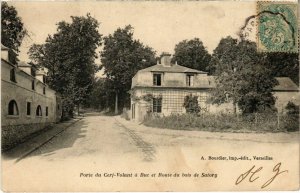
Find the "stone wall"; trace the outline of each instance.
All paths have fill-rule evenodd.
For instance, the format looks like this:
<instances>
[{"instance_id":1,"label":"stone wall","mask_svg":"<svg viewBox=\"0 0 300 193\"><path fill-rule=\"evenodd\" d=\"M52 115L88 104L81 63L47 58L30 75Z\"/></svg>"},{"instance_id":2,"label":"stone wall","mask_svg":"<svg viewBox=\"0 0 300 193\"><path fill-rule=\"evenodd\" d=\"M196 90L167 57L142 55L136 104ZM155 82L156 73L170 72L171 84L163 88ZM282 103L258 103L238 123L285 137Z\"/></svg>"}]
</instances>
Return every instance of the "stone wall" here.
<instances>
[{"instance_id":1,"label":"stone wall","mask_svg":"<svg viewBox=\"0 0 300 193\"><path fill-rule=\"evenodd\" d=\"M2 131L1 142L2 150L6 150L11 148L24 141L30 136L34 133L35 133L42 130L43 129L47 129L53 124L51 123L47 123L42 122L38 123L28 124L18 125L14 125L2 126Z\"/></svg>"}]
</instances>

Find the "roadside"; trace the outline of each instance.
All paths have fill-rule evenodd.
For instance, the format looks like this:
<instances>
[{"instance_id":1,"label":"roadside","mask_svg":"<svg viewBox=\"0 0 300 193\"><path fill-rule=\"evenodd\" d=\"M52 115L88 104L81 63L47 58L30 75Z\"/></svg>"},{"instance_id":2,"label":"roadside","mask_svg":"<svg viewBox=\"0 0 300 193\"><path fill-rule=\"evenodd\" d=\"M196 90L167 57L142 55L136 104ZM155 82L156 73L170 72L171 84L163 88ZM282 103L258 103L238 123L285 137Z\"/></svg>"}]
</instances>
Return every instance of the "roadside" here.
<instances>
[{"instance_id":1,"label":"roadside","mask_svg":"<svg viewBox=\"0 0 300 193\"><path fill-rule=\"evenodd\" d=\"M140 123L129 121L124 119L119 116L115 116L115 119L126 127L141 133L153 135L158 136L183 137L199 139L207 139L222 140L245 141L255 142L268 143L294 143L294 142L298 143L299 137L299 132L293 132L285 133L281 132L275 133L237 133L217 132L201 131L179 130L175 130L164 128L148 127ZM151 136L149 139L151 140Z\"/></svg>"},{"instance_id":2,"label":"roadside","mask_svg":"<svg viewBox=\"0 0 300 193\"><path fill-rule=\"evenodd\" d=\"M54 124L52 128L43 130L37 134L35 134L27 140L19 144L15 147L6 151L2 152L2 160L13 162L17 162L26 157L34 151L38 149L39 147L48 142L55 137L64 131L69 127L77 122L83 118L75 118L70 120L55 124Z\"/></svg>"}]
</instances>

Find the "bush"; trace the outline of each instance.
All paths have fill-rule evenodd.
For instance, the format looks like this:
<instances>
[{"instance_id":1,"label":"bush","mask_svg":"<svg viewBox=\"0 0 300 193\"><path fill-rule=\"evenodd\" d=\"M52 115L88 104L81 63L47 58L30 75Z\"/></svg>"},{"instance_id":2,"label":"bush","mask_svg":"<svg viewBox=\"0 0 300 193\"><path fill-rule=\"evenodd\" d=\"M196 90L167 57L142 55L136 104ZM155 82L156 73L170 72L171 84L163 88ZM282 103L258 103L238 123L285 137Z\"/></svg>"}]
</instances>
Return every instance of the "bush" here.
<instances>
[{"instance_id":1,"label":"bush","mask_svg":"<svg viewBox=\"0 0 300 193\"><path fill-rule=\"evenodd\" d=\"M287 112L284 121L284 127L285 127L287 131L299 131L299 105L295 105L294 103L289 101L285 108Z\"/></svg>"},{"instance_id":2,"label":"bush","mask_svg":"<svg viewBox=\"0 0 300 193\"><path fill-rule=\"evenodd\" d=\"M283 132L287 129L281 124L278 125L277 114L245 114L241 117L237 117L237 115L231 114L215 114L217 115L209 114L203 114L199 116L192 114L188 113L186 114L172 114L169 116L160 117L152 114L152 116L147 116L143 123L147 126L162 128L166 128L180 130L195 130L208 131L231 132ZM283 117L280 118L283 119Z\"/></svg>"},{"instance_id":3,"label":"bush","mask_svg":"<svg viewBox=\"0 0 300 193\"><path fill-rule=\"evenodd\" d=\"M187 113L196 113L196 114L200 112L200 108L198 104L198 96L192 96L192 94L189 95L185 97L183 106L185 107Z\"/></svg>"}]
</instances>

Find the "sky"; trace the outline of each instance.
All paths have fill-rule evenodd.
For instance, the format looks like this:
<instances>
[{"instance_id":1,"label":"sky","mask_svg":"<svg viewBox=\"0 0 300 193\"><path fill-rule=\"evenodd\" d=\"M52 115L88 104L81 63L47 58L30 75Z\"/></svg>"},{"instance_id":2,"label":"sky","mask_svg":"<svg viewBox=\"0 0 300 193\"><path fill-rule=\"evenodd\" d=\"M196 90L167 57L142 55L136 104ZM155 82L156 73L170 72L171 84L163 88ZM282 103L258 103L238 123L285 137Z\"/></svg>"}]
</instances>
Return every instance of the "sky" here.
<instances>
[{"instance_id":1,"label":"sky","mask_svg":"<svg viewBox=\"0 0 300 193\"><path fill-rule=\"evenodd\" d=\"M194 1L190 2L176 1L169 1L165 2L161 1L145 1L141 2L135 1L115 1L111 2L105 1L100 1L47 2L10 2L9 4L15 6L31 37L24 40L20 49L19 58L24 61L29 61L27 54L29 47L34 43L40 44L45 42L46 36L56 33L57 23L64 20L70 22L70 16L83 16L89 13L100 22L99 32L105 36L114 32L117 28L125 26L129 24L134 27L134 38L139 39L142 43L151 47L156 51L157 55L164 51L174 54L174 49L176 44L185 39L199 38L210 53L216 48L221 38L229 36L236 37L239 30L244 24L247 17L255 14L256 10L256 5L254 1L221 1L223 2L215 1ZM99 58L95 63L100 64ZM102 71L97 74L101 76Z\"/></svg>"}]
</instances>

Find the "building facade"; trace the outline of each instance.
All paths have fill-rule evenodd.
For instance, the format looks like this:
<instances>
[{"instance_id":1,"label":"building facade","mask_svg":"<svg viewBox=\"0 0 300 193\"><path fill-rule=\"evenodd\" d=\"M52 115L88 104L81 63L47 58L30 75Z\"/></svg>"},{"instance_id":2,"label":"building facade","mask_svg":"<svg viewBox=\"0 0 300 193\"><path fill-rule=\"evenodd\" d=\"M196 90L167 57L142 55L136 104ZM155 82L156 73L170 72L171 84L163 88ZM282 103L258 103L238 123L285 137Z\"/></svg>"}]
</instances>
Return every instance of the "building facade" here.
<instances>
[{"instance_id":1,"label":"building facade","mask_svg":"<svg viewBox=\"0 0 300 193\"><path fill-rule=\"evenodd\" d=\"M131 119L138 121L142 121L147 113L152 112L167 116L173 113L181 114L186 112L184 105L183 107L184 98L188 95L198 96L198 103L202 112L211 113L234 113L234 105L230 102L219 105L210 103L209 100L211 90L216 88L215 77L211 76L208 76L207 72L197 70L171 63L171 55L167 53L163 53L161 57L161 63L157 63L156 65L138 71L132 80L131 93ZM277 99L276 104L277 109L280 110L284 108L288 101L292 101L299 104L299 98L298 87L288 77L279 77L277 78L279 85L274 88L274 95Z\"/></svg>"},{"instance_id":2,"label":"building facade","mask_svg":"<svg viewBox=\"0 0 300 193\"><path fill-rule=\"evenodd\" d=\"M62 113L62 102L60 96L46 84L47 68L42 68L38 70L32 65L22 62L16 62L11 55L14 53L2 45L1 50L1 108L2 106L1 115L2 141L2 147L5 149L17 143L24 138L32 133L42 129L53 123L60 121Z\"/></svg>"}]
</instances>

